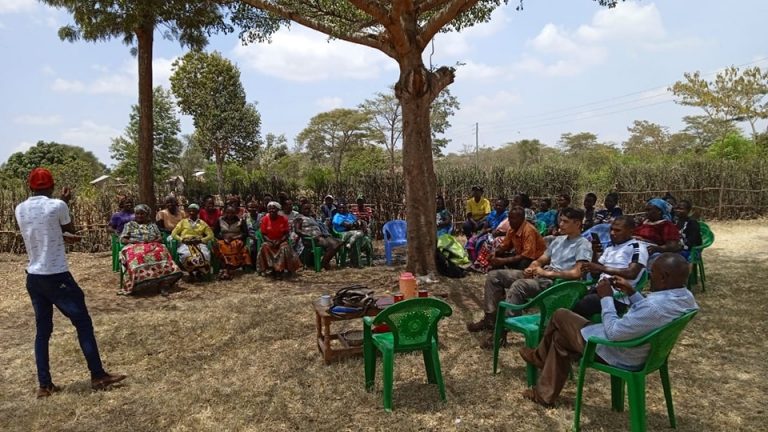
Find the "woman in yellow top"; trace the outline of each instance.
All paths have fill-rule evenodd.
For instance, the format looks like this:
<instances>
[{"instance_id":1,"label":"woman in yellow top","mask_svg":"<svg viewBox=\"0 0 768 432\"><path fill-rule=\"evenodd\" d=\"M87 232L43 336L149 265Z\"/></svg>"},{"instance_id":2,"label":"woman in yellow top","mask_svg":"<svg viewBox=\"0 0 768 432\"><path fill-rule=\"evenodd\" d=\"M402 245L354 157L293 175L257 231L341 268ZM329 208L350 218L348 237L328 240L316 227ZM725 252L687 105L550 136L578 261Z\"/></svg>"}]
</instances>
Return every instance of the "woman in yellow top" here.
<instances>
[{"instance_id":1,"label":"woman in yellow top","mask_svg":"<svg viewBox=\"0 0 768 432\"><path fill-rule=\"evenodd\" d=\"M187 208L187 217L177 224L172 233L172 238L180 242L177 251L179 256L180 266L194 278L198 278L210 272L211 252L207 245L214 238L214 234L212 230L206 223L198 217L200 207L196 204L190 204Z\"/></svg>"},{"instance_id":2,"label":"woman in yellow top","mask_svg":"<svg viewBox=\"0 0 768 432\"><path fill-rule=\"evenodd\" d=\"M466 207L466 219L462 227L464 235L468 239L472 237L473 233L479 230L486 217L491 213L491 205L489 200L483 197L484 189L479 186L472 186L472 197L467 200Z\"/></svg>"}]
</instances>

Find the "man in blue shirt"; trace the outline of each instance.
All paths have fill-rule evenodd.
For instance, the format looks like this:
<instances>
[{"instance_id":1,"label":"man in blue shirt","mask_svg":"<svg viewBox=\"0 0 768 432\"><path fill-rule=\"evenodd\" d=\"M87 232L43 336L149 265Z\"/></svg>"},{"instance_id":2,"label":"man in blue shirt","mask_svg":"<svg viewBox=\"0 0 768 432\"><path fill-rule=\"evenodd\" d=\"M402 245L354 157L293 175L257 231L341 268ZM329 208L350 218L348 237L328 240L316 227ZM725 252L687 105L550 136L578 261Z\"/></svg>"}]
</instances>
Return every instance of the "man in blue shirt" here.
<instances>
[{"instance_id":1,"label":"man in blue shirt","mask_svg":"<svg viewBox=\"0 0 768 432\"><path fill-rule=\"evenodd\" d=\"M572 360L582 354L588 338L594 336L614 341L629 340L648 334L692 310L697 310L698 306L692 294L686 287L688 276L688 265L685 259L676 253L662 253L652 265L650 294L645 297L635 291L630 282L623 278L616 276L611 279L603 279L597 286L597 294L601 297L602 323L594 324L575 313L566 309L557 310L547 326L541 341L536 349L524 347L520 349L520 355L527 362L542 370L537 385L523 392L524 397L546 407L553 406L567 380ZM642 368L651 347L646 345L634 348L621 348L598 346L596 353L600 361L610 365L630 370L638 370ZM629 311L622 317L618 316L613 299L613 288L621 290L628 296L630 303Z\"/></svg>"}]
</instances>

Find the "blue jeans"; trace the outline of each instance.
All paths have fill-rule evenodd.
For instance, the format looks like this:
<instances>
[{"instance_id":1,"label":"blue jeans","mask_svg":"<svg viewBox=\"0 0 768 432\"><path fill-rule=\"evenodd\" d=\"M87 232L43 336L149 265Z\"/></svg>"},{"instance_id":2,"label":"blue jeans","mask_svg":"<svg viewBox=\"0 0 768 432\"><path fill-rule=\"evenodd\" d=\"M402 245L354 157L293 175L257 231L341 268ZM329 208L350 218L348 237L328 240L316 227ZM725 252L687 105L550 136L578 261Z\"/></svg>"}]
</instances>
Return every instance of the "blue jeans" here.
<instances>
[{"instance_id":1,"label":"blue jeans","mask_svg":"<svg viewBox=\"0 0 768 432\"><path fill-rule=\"evenodd\" d=\"M79 343L86 360L92 379L101 378L106 374L102 365L94 333L92 322L87 310L83 292L69 272L50 275L39 275L27 274L26 284L35 314L36 327L35 350L35 355L39 385L46 388L52 384L49 366L49 340L53 330L53 305L57 307L63 315L70 319L76 329Z\"/></svg>"}]
</instances>

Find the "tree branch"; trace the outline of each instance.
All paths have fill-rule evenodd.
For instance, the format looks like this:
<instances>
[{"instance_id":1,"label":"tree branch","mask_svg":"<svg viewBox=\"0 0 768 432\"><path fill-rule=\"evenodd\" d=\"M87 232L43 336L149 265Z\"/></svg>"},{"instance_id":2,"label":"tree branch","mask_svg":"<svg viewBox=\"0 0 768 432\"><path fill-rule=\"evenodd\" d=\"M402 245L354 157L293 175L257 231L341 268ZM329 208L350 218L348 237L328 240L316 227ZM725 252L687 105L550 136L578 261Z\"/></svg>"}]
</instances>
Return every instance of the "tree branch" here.
<instances>
[{"instance_id":1,"label":"tree branch","mask_svg":"<svg viewBox=\"0 0 768 432\"><path fill-rule=\"evenodd\" d=\"M418 3L416 7L418 13L422 13L429 12L433 10L441 7L448 3L451 0L425 0Z\"/></svg>"},{"instance_id":2,"label":"tree branch","mask_svg":"<svg viewBox=\"0 0 768 432\"><path fill-rule=\"evenodd\" d=\"M418 37L419 49L423 50L437 33L448 23L462 12L466 11L476 5L479 0L451 0L444 8L430 19L422 28L421 34Z\"/></svg>"},{"instance_id":3,"label":"tree branch","mask_svg":"<svg viewBox=\"0 0 768 432\"><path fill-rule=\"evenodd\" d=\"M433 74L434 78L431 83L430 89L429 89L431 100L434 100L440 93L444 89L454 82L455 76L455 69L451 67L444 66L437 69Z\"/></svg>"},{"instance_id":4,"label":"tree branch","mask_svg":"<svg viewBox=\"0 0 768 432\"><path fill-rule=\"evenodd\" d=\"M371 0L348 0L350 3L362 11L368 14L372 17L378 22L382 24L386 24L389 19L388 11L375 2Z\"/></svg>"},{"instance_id":5,"label":"tree branch","mask_svg":"<svg viewBox=\"0 0 768 432\"><path fill-rule=\"evenodd\" d=\"M396 54L392 48L381 39L381 35L375 35L371 34L363 35L345 34L337 32L330 26L305 17L293 10L270 3L265 0L240 0L244 3L256 8L264 10L286 19L294 22L332 37L340 39L349 42L374 48L382 52L393 59L397 59Z\"/></svg>"}]
</instances>

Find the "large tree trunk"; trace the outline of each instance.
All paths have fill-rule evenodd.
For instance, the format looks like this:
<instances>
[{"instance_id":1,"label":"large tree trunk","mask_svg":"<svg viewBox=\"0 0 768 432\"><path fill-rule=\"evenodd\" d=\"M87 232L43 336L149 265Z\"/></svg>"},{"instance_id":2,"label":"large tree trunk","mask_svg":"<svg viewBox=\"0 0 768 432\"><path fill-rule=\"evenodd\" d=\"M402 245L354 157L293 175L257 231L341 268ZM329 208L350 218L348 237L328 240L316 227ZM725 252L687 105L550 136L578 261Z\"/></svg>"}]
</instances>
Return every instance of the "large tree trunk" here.
<instances>
[{"instance_id":1,"label":"large tree trunk","mask_svg":"<svg viewBox=\"0 0 768 432\"><path fill-rule=\"evenodd\" d=\"M417 54L400 62L400 78L394 90L402 106L403 130L403 169L405 181L406 203L408 270L416 274L425 275L435 270L434 256L436 245L436 178L434 170L431 139L430 110L431 103L434 98L433 91L430 87L434 80L433 74L425 69L420 56Z\"/></svg>"},{"instance_id":2,"label":"large tree trunk","mask_svg":"<svg viewBox=\"0 0 768 432\"><path fill-rule=\"evenodd\" d=\"M216 168L217 183L217 187L218 193L222 200L225 200L224 193L224 176L223 167L224 159L220 154L215 154L214 156Z\"/></svg>"},{"instance_id":3,"label":"large tree trunk","mask_svg":"<svg viewBox=\"0 0 768 432\"><path fill-rule=\"evenodd\" d=\"M141 26L136 32L138 47L139 125L138 148L138 173L139 201L149 206L154 210L156 209L156 199L154 189L153 156L154 145L153 140L153 98L152 75L153 41L153 25L149 24Z\"/></svg>"}]
</instances>

